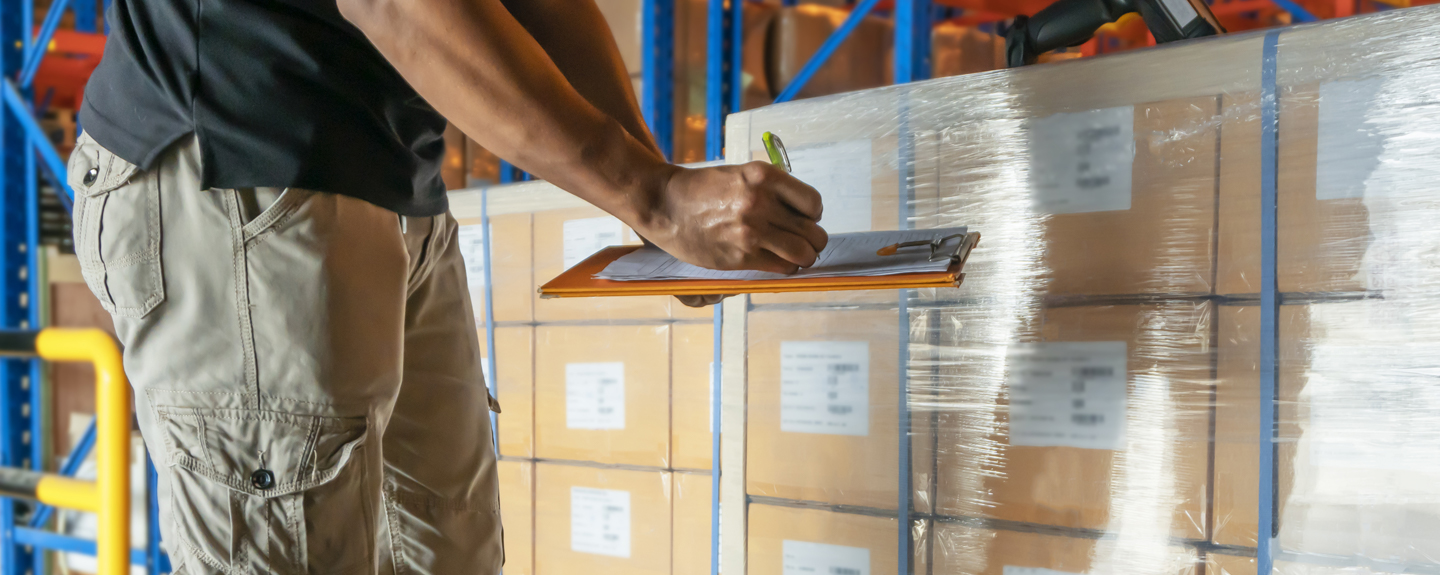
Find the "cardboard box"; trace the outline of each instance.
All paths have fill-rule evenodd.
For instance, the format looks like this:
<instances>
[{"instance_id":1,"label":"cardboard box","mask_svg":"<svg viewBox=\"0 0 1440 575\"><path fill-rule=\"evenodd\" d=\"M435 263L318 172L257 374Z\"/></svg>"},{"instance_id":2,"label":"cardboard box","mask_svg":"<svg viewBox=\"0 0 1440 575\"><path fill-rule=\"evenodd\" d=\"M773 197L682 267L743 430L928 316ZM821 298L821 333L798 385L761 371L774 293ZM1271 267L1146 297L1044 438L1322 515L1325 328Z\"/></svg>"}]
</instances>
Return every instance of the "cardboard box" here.
<instances>
[{"instance_id":1,"label":"cardboard box","mask_svg":"<svg viewBox=\"0 0 1440 575\"><path fill-rule=\"evenodd\" d=\"M1367 567L1362 565L1352 566L1341 566L1321 564L1333 558L1316 557L1316 564L1288 561L1275 561L1271 572L1277 575L1387 575L1394 572L1379 566ZM1246 557L1212 554L1206 555L1207 575L1256 575L1256 558Z\"/></svg>"},{"instance_id":2,"label":"cardboard box","mask_svg":"<svg viewBox=\"0 0 1440 575\"><path fill-rule=\"evenodd\" d=\"M1043 261L1050 274L1049 294L1082 295L1148 293L1210 293L1213 285L1216 188L1216 129L1212 120L1218 112L1216 98L1208 96L1135 105L1133 111L1134 154L1128 191L1117 184L1106 200L1096 201L1097 190L1075 188L1076 193L1059 192L1047 197L1037 212L1050 215L1044 224L1046 254ZM1046 123L1060 136L1104 122L1108 113L1103 109L1078 116L1048 116L1032 122L1032 130ZM1090 161L1067 152L1044 153L1032 150L1033 162Z\"/></svg>"},{"instance_id":3,"label":"cardboard box","mask_svg":"<svg viewBox=\"0 0 1440 575\"><path fill-rule=\"evenodd\" d=\"M941 371L934 385L949 392L940 400L937 509L941 515L984 517L1073 528L1136 530L1143 518L1144 530L1193 540L1205 537L1210 409L1212 305L1206 302L1180 301L1154 304L1049 308L1037 327L1018 321L1010 344L997 343L1004 334L979 331L979 341L942 341ZM1008 312L1002 309L992 321L1000 323Z\"/></svg>"},{"instance_id":4,"label":"cardboard box","mask_svg":"<svg viewBox=\"0 0 1440 575\"><path fill-rule=\"evenodd\" d=\"M1362 197L1336 197L1335 190L1317 185L1321 106L1319 85L1311 84L1284 89L1280 95L1277 138L1277 284L1281 292L1338 292L1366 290L1372 280L1361 273L1363 260L1372 239L1371 215ZM1261 132L1259 99L1257 94L1224 95L1225 107L1221 199L1219 292L1229 294L1260 292L1261 236L1260 209L1261 182L1260 144ZM1332 147L1347 145L1329 137L1326 144ZM1363 154L1363 148L1357 145L1353 154Z\"/></svg>"},{"instance_id":5,"label":"cardboard box","mask_svg":"<svg viewBox=\"0 0 1440 575\"><path fill-rule=\"evenodd\" d=\"M935 25L932 32L932 77L936 78L1004 69L1006 65L1005 57L1005 38L976 28L951 22L942 22Z\"/></svg>"},{"instance_id":6,"label":"cardboard box","mask_svg":"<svg viewBox=\"0 0 1440 575\"><path fill-rule=\"evenodd\" d=\"M528 458L534 457L534 328L529 326L505 326L494 329L496 354L495 368L498 372L493 387L502 410L497 416L499 452L504 456ZM491 377L484 329L480 331L481 355L488 359L484 367L487 378Z\"/></svg>"},{"instance_id":7,"label":"cardboard box","mask_svg":"<svg viewBox=\"0 0 1440 575\"><path fill-rule=\"evenodd\" d=\"M887 57L893 44L893 22L868 15L798 93L796 100L889 85L893 79L893 59ZM851 13L846 9L806 4L782 8L776 17L769 45L768 82L776 95L783 91L830 35L844 23Z\"/></svg>"},{"instance_id":8,"label":"cardboard box","mask_svg":"<svg viewBox=\"0 0 1440 575\"><path fill-rule=\"evenodd\" d=\"M673 357L671 369L671 411L672 415L671 438L674 455L672 465L678 469L702 469L712 469L713 439L712 433L716 423L713 412L713 393L715 380L711 369L715 365L714 324L688 324L678 323L671 326L673 337Z\"/></svg>"},{"instance_id":9,"label":"cardboard box","mask_svg":"<svg viewBox=\"0 0 1440 575\"><path fill-rule=\"evenodd\" d=\"M677 472L673 474L675 486L672 523L674 530L672 537L673 553L672 575L710 575L712 562L712 492L712 476L704 474Z\"/></svg>"},{"instance_id":10,"label":"cardboard box","mask_svg":"<svg viewBox=\"0 0 1440 575\"><path fill-rule=\"evenodd\" d=\"M897 519L819 510L752 504L749 509L747 572L757 575L776 575L797 573L895 575L898 563L897 550L898 532Z\"/></svg>"},{"instance_id":11,"label":"cardboard box","mask_svg":"<svg viewBox=\"0 0 1440 575\"><path fill-rule=\"evenodd\" d=\"M505 573L517 575L531 575L535 574L534 555L534 462L502 460L497 463L501 508L502 526L504 531Z\"/></svg>"},{"instance_id":12,"label":"cardboard box","mask_svg":"<svg viewBox=\"0 0 1440 575\"><path fill-rule=\"evenodd\" d=\"M1130 533L1133 537L1098 539L1072 536L986 529L954 523L941 522L936 525L933 544L935 572L950 575L1067 575L1094 574L1198 575L1203 572L1201 562L1193 548L1169 546L1170 539L1150 533Z\"/></svg>"},{"instance_id":13,"label":"cardboard box","mask_svg":"<svg viewBox=\"0 0 1440 575\"><path fill-rule=\"evenodd\" d=\"M749 317L748 384L747 490L752 495L895 510L898 504L896 457L899 448L897 371L899 325L895 311L754 311ZM922 441L913 446L912 457L917 465L927 465L933 460ZM918 500L929 486L916 485Z\"/></svg>"},{"instance_id":14,"label":"cardboard box","mask_svg":"<svg viewBox=\"0 0 1440 575\"><path fill-rule=\"evenodd\" d=\"M536 329L536 451L538 458L666 468L670 463L670 325L631 326L541 326Z\"/></svg>"},{"instance_id":15,"label":"cardboard box","mask_svg":"<svg viewBox=\"0 0 1440 575\"><path fill-rule=\"evenodd\" d=\"M602 575L669 575L671 571L671 499L672 477L668 472L609 469L538 463L536 467L536 575L571 575L579 573Z\"/></svg>"},{"instance_id":16,"label":"cardboard box","mask_svg":"<svg viewBox=\"0 0 1440 575\"><path fill-rule=\"evenodd\" d=\"M491 293L496 303L494 316L495 322L528 322L532 320L535 285L531 251L531 214L504 214L491 217L491 238L494 248L490 253L490 263L493 267L490 279L494 284ZM466 264L466 275L477 326L481 330L485 329L487 300L485 286L484 249L482 220L479 216L456 218L460 226L459 245Z\"/></svg>"},{"instance_id":17,"label":"cardboard box","mask_svg":"<svg viewBox=\"0 0 1440 575\"><path fill-rule=\"evenodd\" d=\"M1260 309L1255 306L1234 307L1224 306L1218 308L1217 364L1215 398L1214 501L1212 541L1222 545L1257 546L1257 514L1260 488L1257 471L1259 464L1259 333ZM1282 308L1283 317L1294 320L1293 308Z\"/></svg>"},{"instance_id":18,"label":"cardboard box","mask_svg":"<svg viewBox=\"0 0 1440 575\"><path fill-rule=\"evenodd\" d=\"M1280 307L1278 320L1277 449L1277 543L1288 552L1366 558L1382 563L1434 565L1434 557L1440 556L1440 501L1432 488L1440 478L1435 457L1433 375L1427 375L1437 343L1433 320L1435 305L1428 300L1346 300ZM1241 335L1220 341L1219 365L1226 378L1217 393L1217 423L1258 417L1259 393L1242 391L1259 388L1258 347L1260 312L1248 306L1229 313L1230 332ZM1217 437L1215 466L1217 541L1255 544L1259 452L1222 443Z\"/></svg>"},{"instance_id":19,"label":"cardboard box","mask_svg":"<svg viewBox=\"0 0 1440 575\"><path fill-rule=\"evenodd\" d=\"M595 252L611 245L638 245L642 241L630 228L598 208L586 207L538 212L534 214L534 285L531 291L535 304L535 319L544 322L574 320L657 319L669 317L671 298L665 296L541 299L534 289Z\"/></svg>"}]
</instances>

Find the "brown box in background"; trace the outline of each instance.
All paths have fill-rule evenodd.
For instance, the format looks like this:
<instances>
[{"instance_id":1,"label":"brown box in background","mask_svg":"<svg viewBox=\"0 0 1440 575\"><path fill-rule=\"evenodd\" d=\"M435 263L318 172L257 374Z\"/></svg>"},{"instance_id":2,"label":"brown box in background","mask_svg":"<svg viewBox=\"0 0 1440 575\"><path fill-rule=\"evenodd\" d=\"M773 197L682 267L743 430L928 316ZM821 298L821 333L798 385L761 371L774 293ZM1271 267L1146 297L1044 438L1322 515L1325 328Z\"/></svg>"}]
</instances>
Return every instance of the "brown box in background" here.
<instances>
[{"instance_id":1,"label":"brown box in background","mask_svg":"<svg viewBox=\"0 0 1440 575\"><path fill-rule=\"evenodd\" d=\"M792 573L895 575L897 568L897 548L898 530L896 519L819 510L752 504L749 509L747 570L754 575L777 575Z\"/></svg>"},{"instance_id":2,"label":"brown box in background","mask_svg":"<svg viewBox=\"0 0 1440 575\"><path fill-rule=\"evenodd\" d=\"M475 141L467 137L465 143L466 187L472 187L490 185L499 184L499 158L492 153L482 147Z\"/></svg>"},{"instance_id":3,"label":"brown box in background","mask_svg":"<svg viewBox=\"0 0 1440 575\"><path fill-rule=\"evenodd\" d=\"M641 325L637 326L541 326L536 329L536 451L538 458L661 467L670 466L670 325Z\"/></svg>"},{"instance_id":4,"label":"brown box in background","mask_svg":"<svg viewBox=\"0 0 1440 575\"><path fill-rule=\"evenodd\" d=\"M466 152L466 136L453 124L447 123L443 136L445 144L445 153L442 163L441 174L447 190L462 189L468 187L465 158Z\"/></svg>"},{"instance_id":5,"label":"brown box in background","mask_svg":"<svg viewBox=\"0 0 1440 575\"><path fill-rule=\"evenodd\" d=\"M642 241L630 228L598 208L586 207L538 212L534 214L534 281L537 287L551 280L565 270L603 248L613 245L638 245ZM535 306L535 319L542 322L574 320L656 319L669 317L671 298L663 296L541 299L532 289Z\"/></svg>"},{"instance_id":6,"label":"brown box in background","mask_svg":"<svg viewBox=\"0 0 1440 575\"><path fill-rule=\"evenodd\" d=\"M715 427L712 406L714 383L711 369L714 364L714 324L692 324L678 323L671 326L673 337L673 357L671 369L671 406L672 414L671 437L673 454L672 467L679 469L711 469L713 448L712 431Z\"/></svg>"},{"instance_id":7,"label":"brown box in background","mask_svg":"<svg viewBox=\"0 0 1440 575\"><path fill-rule=\"evenodd\" d=\"M531 239L531 214L520 213L491 216L491 241L495 247L490 252L492 271L489 278L493 283L492 296L496 302L494 318L498 322L527 322L532 320L535 284L532 266ZM483 330L485 326L486 308L483 231L480 217L456 219L460 227L459 238L460 248L466 263L466 271L477 328Z\"/></svg>"},{"instance_id":8,"label":"brown box in background","mask_svg":"<svg viewBox=\"0 0 1440 575\"><path fill-rule=\"evenodd\" d=\"M673 549L673 560L672 575L710 575L712 560L712 475L677 472L672 475L674 480L673 529L672 541Z\"/></svg>"},{"instance_id":9,"label":"brown box in background","mask_svg":"<svg viewBox=\"0 0 1440 575\"><path fill-rule=\"evenodd\" d=\"M1112 205L1093 204L1093 198L1060 198L1037 209L1051 215L1045 224L1046 256L1044 260L1053 277L1048 291L1052 294L1210 293L1213 285L1216 188L1216 97L1211 96L1133 105L1134 157L1128 199L1117 197ZM1034 161L1045 163L1069 159L1037 156ZM1035 123L1063 121L1057 115ZM1176 132L1187 134L1184 138L1173 137Z\"/></svg>"},{"instance_id":10,"label":"brown box in background","mask_svg":"<svg viewBox=\"0 0 1440 575\"><path fill-rule=\"evenodd\" d=\"M1186 547L1168 547L1169 539L1163 536L1147 537L1150 533L1126 533L1142 536L1101 539L1012 531L994 530L941 522L936 525L933 542L935 572L947 575L1025 575L1106 574L1197 575L1202 572L1200 560L1194 550Z\"/></svg>"},{"instance_id":11,"label":"brown box in background","mask_svg":"<svg viewBox=\"0 0 1440 575\"><path fill-rule=\"evenodd\" d=\"M672 478L669 472L623 470L538 463L535 511L536 575L572 575L581 573L600 575L669 575L671 571L671 500Z\"/></svg>"},{"instance_id":12,"label":"brown box in background","mask_svg":"<svg viewBox=\"0 0 1440 575\"><path fill-rule=\"evenodd\" d=\"M1328 292L1365 290L1367 279L1358 275L1371 236L1370 216L1362 198L1344 197L1322 199L1323 193L1317 189L1317 160L1319 147L1320 87L1313 84L1285 89L1279 94L1277 180L1277 285L1281 292ZM1260 152L1261 131L1259 97L1255 94L1224 95L1226 109L1223 141L1220 234L1220 269L1219 294L1259 293L1261 232L1260 217L1261 171Z\"/></svg>"},{"instance_id":13,"label":"brown box in background","mask_svg":"<svg viewBox=\"0 0 1440 575\"><path fill-rule=\"evenodd\" d=\"M1074 528L1142 530L1192 539L1204 538L1206 525L1211 371L1211 303L1182 301L1156 304L1047 308L1037 334L990 352L1006 354L1004 367L997 367L997 358L976 357L974 361L949 361L941 385L967 393L946 401L958 406L939 412L938 511L942 515L986 517ZM1173 513L1144 513L1144 527L1131 509L1173 509ZM996 403L991 411L978 406L987 401Z\"/></svg>"},{"instance_id":14,"label":"brown box in background","mask_svg":"<svg viewBox=\"0 0 1440 575\"><path fill-rule=\"evenodd\" d=\"M1258 306L1233 307L1224 305L1217 310L1218 329L1215 401L1214 498L1212 541L1220 544L1254 547L1257 543L1258 478L1259 454L1259 411L1260 310ZM1282 317L1293 318L1293 308L1281 309ZM1254 573L1253 561L1248 569Z\"/></svg>"},{"instance_id":15,"label":"brown box in background","mask_svg":"<svg viewBox=\"0 0 1440 575\"><path fill-rule=\"evenodd\" d=\"M504 456L534 458L534 328L529 326L505 326L495 328L496 369L499 373L495 377L496 398L503 411L497 415L499 453ZM481 355L488 358L488 347L481 329ZM487 378L491 376L488 359L485 365Z\"/></svg>"},{"instance_id":16,"label":"brown box in background","mask_svg":"<svg viewBox=\"0 0 1440 575\"><path fill-rule=\"evenodd\" d=\"M942 22L935 25L932 32L932 77L936 78L1004 69L1006 65L1005 58L1005 38L980 30L974 26L961 25L949 22Z\"/></svg>"},{"instance_id":17,"label":"brown box in background","mask_svg":"<svg viewBox=\"0 0 1440 575\"><path fill-rule=\"evenodd\" d=\"M893 44L893 23L883 18L868 15L798 93L796 100L889 85L893 78L893 60L887 57ZM776 18L769 44L768 84L776 95L783 91L830 35L843 24L850 14L848 9L804 4L781 9Z\"/></svg>"},{"instance_id":18,"label":"brown box in background","mask_svg":"<svg viewBox=\"0 0 1440 575\"><path fill-rule=\"evenodd\" d=\"M750 495L888 509L898 506L896 458L899 449L897 401L898 318L895 311L754 311L749 318L748 383L747 491ZM927 466L932 459L924 444L916 444L912 453L916 463Z\"/></svg>"},{"instance_id":19,"label":"brown box in background","mask_svg":"<svg viewBox=\"0 0 1440 575\"><path fill-rule=\"evenodd\" d=\"M674 78L675 126L673 162L678 164L702 162L711 159L706 156L706 113L708 0L682 0L675 3L677 33L676 37ZM746 2L743 7L744 16L742 85L743 95L742 108L747 110L772 103L775 95L768 84L765 71L767 39L777 8L770 4Z\"/></svg>"},{"instance_id":20,"label":"brown box in background","mask_svg":"<svg viewBox=\"0 0 1440 575\"><path fill-rule=\"evenodd\" d=\"M517 575L534 575L534 462L503 460L497 462L502 522L504 531L505 573Z\"/></svg>"}]
</instances>

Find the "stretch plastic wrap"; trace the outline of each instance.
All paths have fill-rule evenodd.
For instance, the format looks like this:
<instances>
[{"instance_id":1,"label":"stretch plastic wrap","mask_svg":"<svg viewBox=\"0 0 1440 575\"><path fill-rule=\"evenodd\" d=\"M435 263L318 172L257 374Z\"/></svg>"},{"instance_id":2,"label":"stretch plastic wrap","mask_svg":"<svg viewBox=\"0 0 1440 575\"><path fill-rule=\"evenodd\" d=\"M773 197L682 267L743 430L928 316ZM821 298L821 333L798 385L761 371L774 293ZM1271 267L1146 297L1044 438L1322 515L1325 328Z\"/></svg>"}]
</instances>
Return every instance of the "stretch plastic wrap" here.
<instances>
[{"instance_id":1,"label":"stretch plastic wrap","mask_svg":"<svg viewBox=\"0 0 1440 575\"><path fill-rule=\"evenodd\" d=\"M638 240L617 221L542 182L456 194L453 208L474 255L467 260L503 412L498 416L509 573L711 573L713 539L746 549L746 572L764 575L1067 575L1254 574L1263 563L1285 575L1440 574L1440 271L1440 9L1422 8L1095 58L890 87L755 109L728 118L727 157L733 163L763 158L759 135L770 130L785 140L796 175L821 190L829 232L968 225L983 236L958 289L755 295L727 301L745 310L745 470L720 476L746 486L746 528L712 531L712 442L716 333L709 310L690 310L666 298L539 301L533 289L599 246ZM490 249L482 241L481 212L490 218Z\"/></svg>"},{"instance_id":2,"label":"stretch plastic wrap","mask_svg":"<svg viewBox=\"0 0 1440 575\"><path fill-rule=\"evenodd\" d=\"M1440 11L1425 8L1031 68L951 78L772 106L731 116L726 154L732 163L765 158L759 136L768 130L784 138L795 173L825 197L824 226L832 232L967 225L983 235L959 289L754 296L748 301L747 427L748 567L750 573L1122 574L1255 573L1258 562L1273 561L1277 574L1440 573L1440 273ZM1262 483L1262 450L1273 448L1272 482ZM1273 518L1273 543L1257 535L1262 514ZM1275 408L1276 427L1261 433L1262 406ZM1273 402L1262 402L1262 381L1272 364ZM1264 223L1266 196L1273 198L1274 224Z\"/></svg>"}]
</instances>

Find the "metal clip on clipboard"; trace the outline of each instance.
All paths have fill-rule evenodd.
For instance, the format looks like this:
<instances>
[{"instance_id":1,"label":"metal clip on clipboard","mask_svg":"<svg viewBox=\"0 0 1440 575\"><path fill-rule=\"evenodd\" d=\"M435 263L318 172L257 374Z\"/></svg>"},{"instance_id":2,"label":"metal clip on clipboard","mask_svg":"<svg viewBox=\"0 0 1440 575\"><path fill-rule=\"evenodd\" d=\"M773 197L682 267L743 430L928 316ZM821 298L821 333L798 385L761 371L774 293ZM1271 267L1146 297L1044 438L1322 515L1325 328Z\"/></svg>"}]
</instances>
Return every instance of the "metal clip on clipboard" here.
<instances>
[{"instance_id":1,"label":"metal clip on clipboard","mask_svg":"<svg viewBox=\"0 0 1440 575\"><path fill-rule=\"evenodd\" d=\"M971 234L961 233L937 238L927 241L922 240L893 244L876 251L877 256L890 256L895 255L902 249L916 247L928 246L931 252L928 261L937 261L948 259L953 262L961 262L972 246ZM945 244L954 239L960 239L956 244L954 250L947 253L944 249Z\"/></svg>"}]
</instances>

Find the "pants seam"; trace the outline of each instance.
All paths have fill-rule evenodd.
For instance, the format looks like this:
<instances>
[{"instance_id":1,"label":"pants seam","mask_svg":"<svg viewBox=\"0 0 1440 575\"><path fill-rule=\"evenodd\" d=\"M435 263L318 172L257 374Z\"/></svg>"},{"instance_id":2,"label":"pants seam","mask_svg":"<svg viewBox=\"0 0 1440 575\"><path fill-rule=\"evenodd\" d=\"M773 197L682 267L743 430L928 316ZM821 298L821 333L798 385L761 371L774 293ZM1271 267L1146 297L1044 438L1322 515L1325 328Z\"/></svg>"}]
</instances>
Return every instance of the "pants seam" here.
<instances>
[{"instance_id":1,"label":"pants seam","mask_svg":"<svg viewBox=\"0 0 1440 575\"><path fill-rule=\"evenodd\" d=\"M236 310L240 325L244 368L247 387L255 392L255 406L257 410L261 408L258 369L248 288L248 278L243 219L240 212L238 201L238 193L234 190L221 190L231 226L233 268L236 294Z\"/></svg>"}]
</instances>

